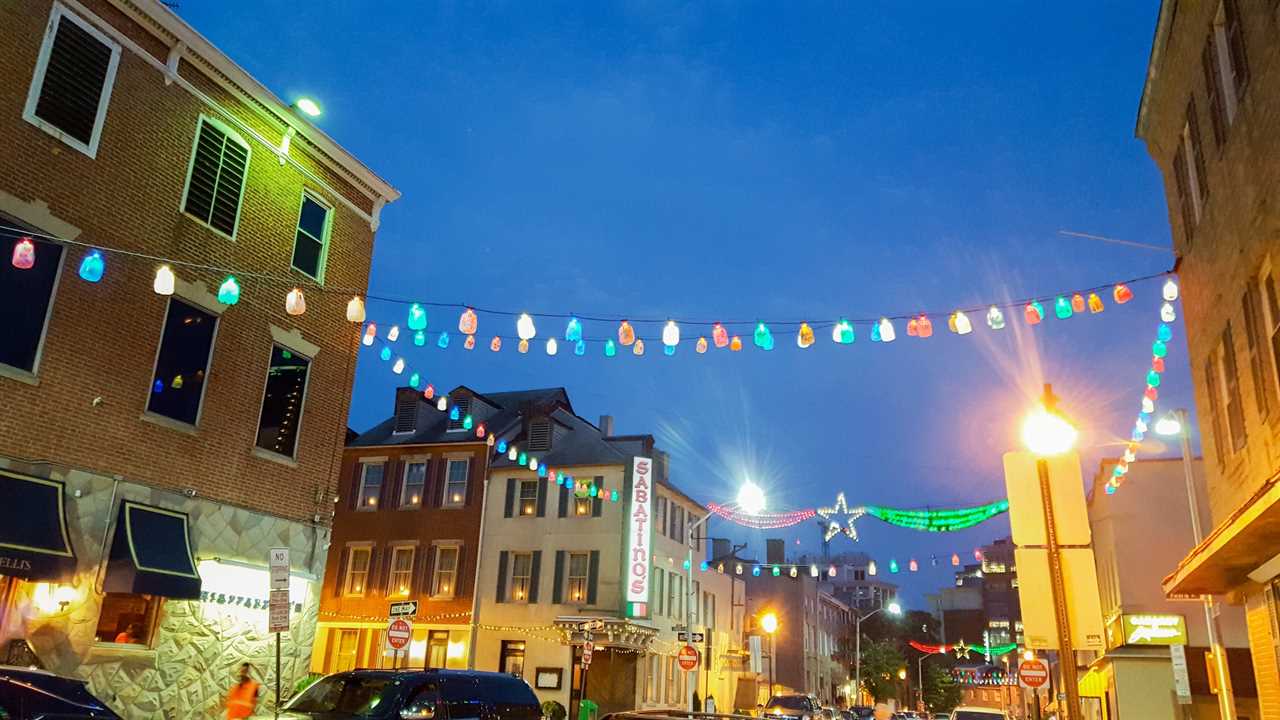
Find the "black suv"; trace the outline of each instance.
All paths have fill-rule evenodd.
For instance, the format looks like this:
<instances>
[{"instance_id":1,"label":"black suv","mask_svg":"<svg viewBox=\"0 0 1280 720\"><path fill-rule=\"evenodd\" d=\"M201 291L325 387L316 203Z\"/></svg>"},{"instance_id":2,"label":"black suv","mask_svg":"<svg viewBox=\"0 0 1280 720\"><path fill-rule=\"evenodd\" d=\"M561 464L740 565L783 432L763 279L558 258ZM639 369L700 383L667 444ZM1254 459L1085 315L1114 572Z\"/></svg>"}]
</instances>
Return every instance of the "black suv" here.
<instances>
[{"instance_id":1,"label":"black suv","mask_svg":"<svg viewBox=\"0 0 1280 720\"><path fill-rule=\"evenodd\" d=\"M514 676L500 673L456 670L356 670L327 676L319 680L287 704L280 717L293 720L312 719L335 720L361 719L394 720L540 720L541 710L537 697L524 681Z\"/></svg>"}]
</instances>

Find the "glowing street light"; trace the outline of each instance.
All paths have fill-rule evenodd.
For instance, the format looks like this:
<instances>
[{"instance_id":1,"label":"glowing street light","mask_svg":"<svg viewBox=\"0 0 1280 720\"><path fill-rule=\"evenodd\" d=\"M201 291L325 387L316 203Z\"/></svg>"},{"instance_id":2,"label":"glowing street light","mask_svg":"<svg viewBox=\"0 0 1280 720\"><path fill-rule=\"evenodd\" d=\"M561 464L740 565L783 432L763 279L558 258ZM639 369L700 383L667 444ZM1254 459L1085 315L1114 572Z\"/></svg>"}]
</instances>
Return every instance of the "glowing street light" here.
<instances>
[{"instance_id":1,"label":"glowing street light","mask_svg":"<svg viewBox=\"0 0 1280 720\"><path fill-rule=\"evenodd\" d=\"M1040 405L1024 420L1021 433L1022 443L1035 455L1043 457L1058 455L1068 452L1074 447L1078 436L1078 430L1059 413Z\"/></svg>"},{"instance_id":2,"label":"glowing street light","mask_svg":"<svg viewBox=\"0 0 1280 720\"><path fill-rule=\"evenodd\" d=\"M772 635L778 630L778 618L775 612L770 611L761 616L760 621L761 628L768 634Z\"/></svg>"},{"instance_id":3,"label":"glowing street light","mask_svg":"<svg viewBox=\"0 0 1280 720\"><path fill-rule=\"evenodd\" d=\"M737 496L736 503L739 510L751 515L755 515L764 511L766 507L766 502L763 490L757 485L748 479L741 487Z\"/></svg>"},{"instance_id":4,"label":"glowing street light","mask_svg":"<svg viewBox=\"0 0 1280 720\"><path fill-rule=\"evenodd\" d=\"M293 106L308 116L313 118L318 117L322 114L322 110L316 101L308 97L302 97L295 101Z\"/></svg>"},{"instance_id":5,"label":"glowing street light","mask_svg":"<svg viewBox=\"0 0 1280 720\"><path fill-rule=\"evenodd\" d=\"M1025 649L1022 654L1024 661L1030 661L1035 659L1035 654L1033 650L1029 649Z\"/></svg>"},{"instance_id":6,"label":"glowing street light","mask_svg":"<svg viewBox=\"0 0 1280 720\"><path fill-rule=\"evenodd\" d=\"M901 668L898 672L898 676L899 680L905 680L907 675L906 668Z\"/></svg>"},{"instance_id":7,"label":"glowing street light","mask_svg":"<svg viewBox=\"0 0 1280 720\"><path fill-rule=\"evenodd\" d=\"M893 602L888 605L886 609L891 615L899 616L903 613L899 603Z\"/></svg>"}]
</instances>

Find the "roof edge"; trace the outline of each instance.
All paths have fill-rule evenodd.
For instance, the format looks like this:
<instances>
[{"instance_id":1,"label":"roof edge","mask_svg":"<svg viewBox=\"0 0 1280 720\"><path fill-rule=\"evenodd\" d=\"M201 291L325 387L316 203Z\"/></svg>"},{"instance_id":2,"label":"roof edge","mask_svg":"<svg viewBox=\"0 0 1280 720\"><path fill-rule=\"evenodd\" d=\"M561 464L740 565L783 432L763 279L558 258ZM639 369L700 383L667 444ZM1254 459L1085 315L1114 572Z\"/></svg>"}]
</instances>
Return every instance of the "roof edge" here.
<instances>
[{"instance_id":1,"label":"roof edge","mask_svg":"<svg viewBox=\"0 0 1280 720\"><path fill-rule=\"evenodd\" d=\"M1135 124L1134 135L1138 138L1144 138L1147 127L1147 118L1151 89L1157 74L1157 67L1164 54L1168 25L1172 21L1170 6L1170 0L1161 0L1145 77ZM1174 5L1178 0L1173 0Z\"/></svg>"}]
</instances>

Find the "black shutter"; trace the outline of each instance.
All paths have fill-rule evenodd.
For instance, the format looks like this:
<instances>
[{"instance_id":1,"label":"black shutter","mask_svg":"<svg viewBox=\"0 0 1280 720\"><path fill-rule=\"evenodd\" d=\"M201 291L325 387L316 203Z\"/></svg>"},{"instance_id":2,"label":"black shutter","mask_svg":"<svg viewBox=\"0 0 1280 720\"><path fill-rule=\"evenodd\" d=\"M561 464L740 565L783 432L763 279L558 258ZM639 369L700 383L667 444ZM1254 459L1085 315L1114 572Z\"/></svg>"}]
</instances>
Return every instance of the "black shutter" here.
<instances>
[{"instance_id":1,"label":"black shutter","mask_svg":"<svg viewBox=\"0 0 1280 720\"><path fill-rule=\"evenodd\" d=\"M380 558L379 548L371 545L364 584L363 595L367 597L376 592L377 588L377 580L379 573L379 569L378 562Z\"/></svg>"},{"instance_id":2,"label":"black shutter","mask_svg":"<svg viewBox=\"0 0 1280 720\"><path fill-rule=\"evenodd\" d=\"M404 463L401 461L389 461L386 467L386 471L389 475L384 478L384 490L390 496L384 501L383 508L390 509L397 509L400 505L403 471Z\"/></svg>"},{"instance_id":3,"label":"black shutter","mask_svg":"<svg viewBox=\"0 0 1280 720\"><path fill-rule=\"evenodd\" d=\"M467 581L470 574L463 571L465 560L465 546L459 545L457 548L457 557L455 563L455 597L460 597L465 595L469 586Z\"/></svg>"},{"instance_id":4,"label":"black shutter","mask_svg":"<svg viewBox=\"0 0 1280 720\"><path fill-rule=\"evenodd\" d=\"M442 507L444 495L447 491L447 470L448 464L447 459L442 458L435 462L430 461L426 473L430 480L429 484L431 485L430 494L431 499L428 504L432 507ZM427 491L424 485L424 493Z\"/></svg>"},{"instance_id":5,"label":"black shutter","mask_svg":"<svg viewBox=\"0 0 1280 720\"><path fill-rule=\"evenodd\" d=\"M560 484L558 495L558 504L557 517L562 518L567 517L568 511L568 503L571 490L566 486Z\"/></svg>"},{"instance_id":6,"label":"black shutter","mask_svg":"<svg viewBox=\"0 0 1280 720\"><path fill-rule=\"evenodd\" d=\"M473 486L477 484L472 482L473 473L472 468L476 465L476 461L480 458L473 457L468 462L467 480L464 500L465 506L470 506L472 501L473 491ZM483 473L481 473L479 478L483 478ZM478 482L484 482L483 479L479 479Z\"/></svg>"},{"instance_id":7,"label":"black shutter","mask_svg":"<svg viewBox=\"0 0 1280 720\"><path fill-rule=\"evenodd\" d=\"M592 517L601 517L602 513L603 499L603 476L596 476L593 480L593 484L597 491L596 497L592 502Z\"/></svg>"},{"instance_id":8,"label":"black shutter","mask_svg":"<svg viewBox=\"0 0 1280 720\"><path fill-rule=\"evenodd\" d=\"M344 546L339 548L339 556L336 565L336 581L333 587L334 597L342 597L345 585L346 577L345 577L350 549Z\"/></svg>"},{"instance_id":9,"label":"black shutter","mask_svg":"<svg viewBox=\"0 0 1280 720\"><path fill-rule=\"evenodd\" d=\"M501 551L499 554L496 598L496 602L500 603L505 602L507 572L508 566L508 551Z\"/></svg>"},{"instance_id":10,"label":"black shutter","mask_svg":"<svg viewBox=\"0 0 1280 720\"><path fill-rule=\"evenodd\" d=\"M34 114L87 146L91 143L102 94L104 90L113 52L113 48L103 43L64 14L59 18Z\"/></svg>"},{"instance_id":11,"label":"black shutter","mask_svg":"<svg viewBox=\"0 0 1280 720\"><path fill-rule=\"evenodd\" d=\"M1244 314L1255 389L1255 398L1261 417L1265 419L1270 413L1271 371L1268 362L1267 341L1262 329L1264 315L1262 309L1260 288L1256 280L1249 280L1243 300Z\"/></svg>"},{"instance_id":12,"label":"black shutter","mask_svg":"<svg viewBox=\"0 0 1280 720\"><path fill-rule=\"evenodd\" d=\"M552 602L560 605L563 601L563 577L566 555L566 551L556 551L554 565L554 573Z\"/></svg>"},{"instance_id":13,"label":"black shutter","mask_svg":"<svg viewBox=\"0 0 1280 720\"><path fill-rule=\"evenodd\" d=\"M516 478L508 478L507 482L504 512L504 517L509 518L513 516L513 505L515 496L516 482Z\"/></svg>"},{"instance_id":14,"label":"black shutter","mask_svg":"<svg viewBox=\"0 0 1280 720\"><path fill-rule=\"evenodd\" d=\"M537 479L536 482L537 491L536 496L536 517L545 517L546 507L546 498L548 486L547 480L543 479Z\"/></svg>"},{"instance_id":15,"label":"black shutter","mask_svg":"<svg viewBox=\"0 0 1280 720\"><path fill-rule=\"evenodd\" d=\"M540 572L541 550L536 550L532 552L530 572L528 603L533 604L537 603L539 586Z\"/></svg>"},{"instance_id":16,"label":"black shutter","mask_svg":"<svg viewBox=\"0 0 1280 720\"><path fill-rule=\"evenodd\" d=\"M210 122L202 120L199 125L195 156L192 162L184 211L228 235L235 235L242 188L248 160L248 149Z\"/></svg>"},{"instance_id":17,"label":"black shutter","mask_svg":"<svg viewBox=\"0 0 1280 720\"><path fill-rule=\"evenodd\" d=\"M353 471L349 483L349 491L347 499L348 509L355 510L358 508L360 484L364 464L360 462L356 462L353 466Z\"/></svg>"},{"instance_id":18,"label":"black shutter","mask_svg":"<svg viewBox=\"0 0 1280 720\"><path fill-rule=\"evenodd\" d=\"M598 577L600 553L598 550L592 550L589 557L587 605L594 605L597 601L597 595Z\"/></svg>"},{"instance_id":19,"label":"black shutter","mask_svg":"<svg viewBox=\"0 0 1280 720\"><path fill-rule=\"evenodd\" d=\"M430 550L429 546L425 548L421 546L414 547L414 553L409 582L409 596L412 597L418 594L425 594L424 586L420 585L420 574L425 563L426 553Z\"/></svg>"},{"instance_id":20,"label":"black shutter","mask_svg":"<svg viewBox=\"0 0 1280 720\"><path fill-rule=\"evenodd\" d=\"M433 594L433 575L436 556L436 546L432 545L426 548L423 560L421 564L422 569L421 592L424 595L429 596Z\"/></svg>"}]
</instances>

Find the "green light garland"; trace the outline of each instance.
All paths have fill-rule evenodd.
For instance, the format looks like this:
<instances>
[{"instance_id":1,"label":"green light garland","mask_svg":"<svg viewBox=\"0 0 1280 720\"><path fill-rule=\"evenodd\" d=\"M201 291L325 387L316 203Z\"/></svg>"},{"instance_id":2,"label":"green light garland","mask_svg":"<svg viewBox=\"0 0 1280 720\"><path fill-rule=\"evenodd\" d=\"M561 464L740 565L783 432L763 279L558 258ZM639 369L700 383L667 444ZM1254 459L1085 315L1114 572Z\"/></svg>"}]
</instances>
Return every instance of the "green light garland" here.
<instances>
[{"instance_id":1,"label":"green light garland","mask_svg":"<svg viewBox=\"0 0 1280 720\"><path fill-rule=\"evenodd\" d=\"M973 653L982 654L988 654L992 657L998 657L1017 650L1018 647L1016 643L1006 644L1006 645L986 647L987 646L972 644L967 644L968 649Z\"/></svg>"},{"instance_id":2,"label":"green light garland","mask_svg":"<svg viewBox=\"0 0 1280 720\"><path fill-rule=\"evenodd\" d=\"M865 512L887 523L904 528L934 532L948 532L960 530L975 526L995 516L1008 511L1008 499L1003 499L984 505L966 508L909 510L870 505L864 506Z\"/></svg>"}]
</instances>

